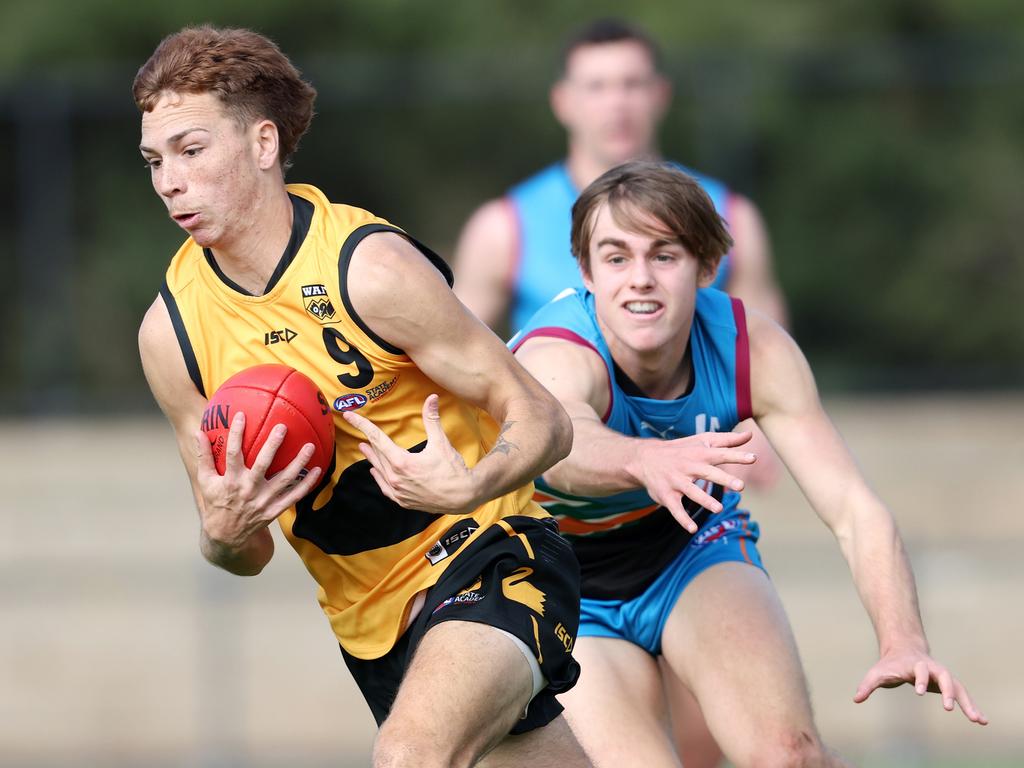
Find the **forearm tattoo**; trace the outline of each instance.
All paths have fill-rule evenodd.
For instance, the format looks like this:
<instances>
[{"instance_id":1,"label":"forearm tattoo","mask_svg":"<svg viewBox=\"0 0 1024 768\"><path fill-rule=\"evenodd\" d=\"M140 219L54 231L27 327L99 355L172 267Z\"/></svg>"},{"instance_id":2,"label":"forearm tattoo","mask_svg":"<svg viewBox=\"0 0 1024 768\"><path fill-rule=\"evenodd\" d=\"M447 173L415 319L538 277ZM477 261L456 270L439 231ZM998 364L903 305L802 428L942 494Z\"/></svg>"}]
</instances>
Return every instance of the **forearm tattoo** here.
<instances>
[{"instance_id":1,"label":"forearm tattoo","mask_svg":"<svg viewBox=\"0 0 1024 768\"><path fill-rule=\"evenodd\" d=\"M506 440L504 436L507 431L514 425L515 421L507 421L502 424L496 441L490 453L499 453L507 455L513 450L518 450L518 446Z\"/></svg>"}]
</instances>

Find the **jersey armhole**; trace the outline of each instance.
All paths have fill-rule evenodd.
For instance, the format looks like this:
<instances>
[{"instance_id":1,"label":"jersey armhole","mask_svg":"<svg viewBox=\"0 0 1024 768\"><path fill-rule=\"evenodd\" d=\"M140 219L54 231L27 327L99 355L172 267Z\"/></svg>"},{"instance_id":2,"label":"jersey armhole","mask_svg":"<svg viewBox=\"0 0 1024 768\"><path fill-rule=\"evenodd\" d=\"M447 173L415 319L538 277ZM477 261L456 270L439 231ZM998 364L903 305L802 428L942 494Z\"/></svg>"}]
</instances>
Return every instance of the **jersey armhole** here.
<instances>
[{"instance_id":1,"label":"jersey armhole","mask_svg":"<svg viewBox=\"0 0 1024 768\"><path fill-rule=\"evenodd\" d=\"M590 342L569 329L556 326L549 326L532 329L516 341L512 349L513 354L530 338L554 338L566 341L590 349L601 358L608 381L609 402L605 412L601 419L606 424L612 412L615 395L612 373L600 351Z\"/></svg>"},{"instance_id":2,"label":"jersey armhole","mask_svg":"<svg viewBox=\"0 0 1024 768\"><path fill-rule=\"evenodd\" d=\"M730 296L736 329L735 356L735 382L738 422L752 417L752 409L750 371L750 349L748 332L744 306L741 300Z\"/></svg>"},{"instance_id":3,"label":"jersey armhole","mask_svg":"<svg viewBox=\"0 0 1024 768\"><path fill-rule=\"evenodd\" d=\"M442 275L450 289L454 282L454 278L451 268L438 254L400 229L391 225L375 223L360 226L350 233L341 247L338 264L339 284L339 292L346 311L360 330L373 342L389 354L399 356L406 355L403 350L389 343L374 332L356 312L350 298L347 282L348 271L355 248L366 236L379 232L390 232L400 235L412 243Z\"/></svg>"},{"instance_id":4,"label":"jersey armhole","mask_svg":"<svg viewBox=\"0 0 1024 768\"><path fill-rule=\"evenodd\" d=\"M193 347L176 301L165 278L160 290L160 294L166 307L189 375L200 394L205 398L207 397L203 383L201 373Z\"/></svg>"}]
</instances>

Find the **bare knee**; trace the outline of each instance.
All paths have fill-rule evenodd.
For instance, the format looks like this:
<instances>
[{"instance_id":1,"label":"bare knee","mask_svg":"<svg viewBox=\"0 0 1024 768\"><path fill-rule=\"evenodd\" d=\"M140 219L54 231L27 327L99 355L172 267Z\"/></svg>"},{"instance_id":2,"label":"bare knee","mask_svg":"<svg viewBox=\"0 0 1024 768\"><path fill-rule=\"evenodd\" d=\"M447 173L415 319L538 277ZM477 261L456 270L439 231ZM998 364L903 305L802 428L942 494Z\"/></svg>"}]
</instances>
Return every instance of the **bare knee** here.
<instances>
[{"instance_id":1,"label":"bare knee","mask_svg":"<svg viewBox=\"0 0 1024 768\"><path fill-rule=\"evenodd\" d=\"M737 763L746 768L826 768L833 764L827 751L816 734L812 731L799 729L776 733L755 746L749 760L742 760Z\"/></svg>"},{"instance_id":2,"label":"bare knee","mask_svg":"<svg viewBox=\"0 0 1024 768\"><path fill-rule=\"evenodd\" d=\"M457 768L473 765L472 756L467 753L459 754L458 745L447 744L427 727L419 727L415 724L390 718L382 724L374 743L373 756L373 768Z\"/></svg>"}]
</instances>

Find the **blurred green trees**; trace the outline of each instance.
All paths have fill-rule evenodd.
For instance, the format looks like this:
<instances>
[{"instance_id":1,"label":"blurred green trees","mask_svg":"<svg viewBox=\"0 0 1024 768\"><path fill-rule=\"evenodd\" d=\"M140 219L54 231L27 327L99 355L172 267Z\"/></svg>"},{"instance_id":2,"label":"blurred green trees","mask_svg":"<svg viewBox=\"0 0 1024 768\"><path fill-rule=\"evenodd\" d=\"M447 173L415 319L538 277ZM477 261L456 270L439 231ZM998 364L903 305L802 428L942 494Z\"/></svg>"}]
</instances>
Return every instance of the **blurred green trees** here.
<instances>
[{"instance_id":1,"label":"blurred green trees","mask_svg":"<svg viewBox=\"0 0 1024 768\"><path fill-rule=\"evenodd\" d=\"M546 107L562 35L581 20L620 9L609 2L365 2L245 3L234 0L183 0L170 6L133 5L102 0L14 2L0 9L0 238L5 278L0 284L0 413L151 408L136 357L135 330L181 237L150 188L137 152L138 118L128 93L133 74L162 36L190 22L251 26L275 38L319 89L318 114L289 178L316 183L335 199L374 209L447 254L462 222L475 205L562 153L562 134ZM629 12L661 40L677 96L661 142L666 155L722 178L760 203L770 227L781 280L792 307L794 331L827 387L1015 386L1024 382L1024 233L1024 6L1011 0L902 0L816 4L743 0L714 7L636 0ZM40 230L41 209L55 224ZM39 189L51 191L40 209Z\"/></svg>"}]
</instances>

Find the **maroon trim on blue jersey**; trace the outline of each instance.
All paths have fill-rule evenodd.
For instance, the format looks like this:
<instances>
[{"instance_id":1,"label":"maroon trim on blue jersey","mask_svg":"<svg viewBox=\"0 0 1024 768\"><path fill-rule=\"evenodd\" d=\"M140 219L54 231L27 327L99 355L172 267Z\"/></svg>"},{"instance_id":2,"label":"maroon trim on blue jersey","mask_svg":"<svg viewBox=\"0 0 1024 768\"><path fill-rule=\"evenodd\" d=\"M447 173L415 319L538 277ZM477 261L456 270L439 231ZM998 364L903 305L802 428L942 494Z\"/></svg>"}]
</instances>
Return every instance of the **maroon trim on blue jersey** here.
<instances>
[{"instance_id":1,"label":"maroon trim on blue jersey","mask_svg":"<svg viewBox=\"0 0 1024 768\"><path fill-rule=\"evenodd\" d=\"M537 337L558 338L591 349L605 362L598 349L588 341L571 330L556 326L549 326L534 329L525 334L515 345L512 349L513 354L529 339ZM611 372L605 363L605 369L608 380L609 403L605 413L602 417L602 422L606 422L611 413L614 400L614 392Z\"/></svg>"},{"instance_id":2,"label":"maroon trim on blue jersey","mask_svg":"<svg viewBox=\"0 0 1024 768\"><path fill-rule=\"evenodd\" d=\"M730 297L737 334L736 338L735 357L736 397L739 422L752 417L751 383L750 378L750 350L744 304L738 298Z\"/></svg>"}]
</instances>

